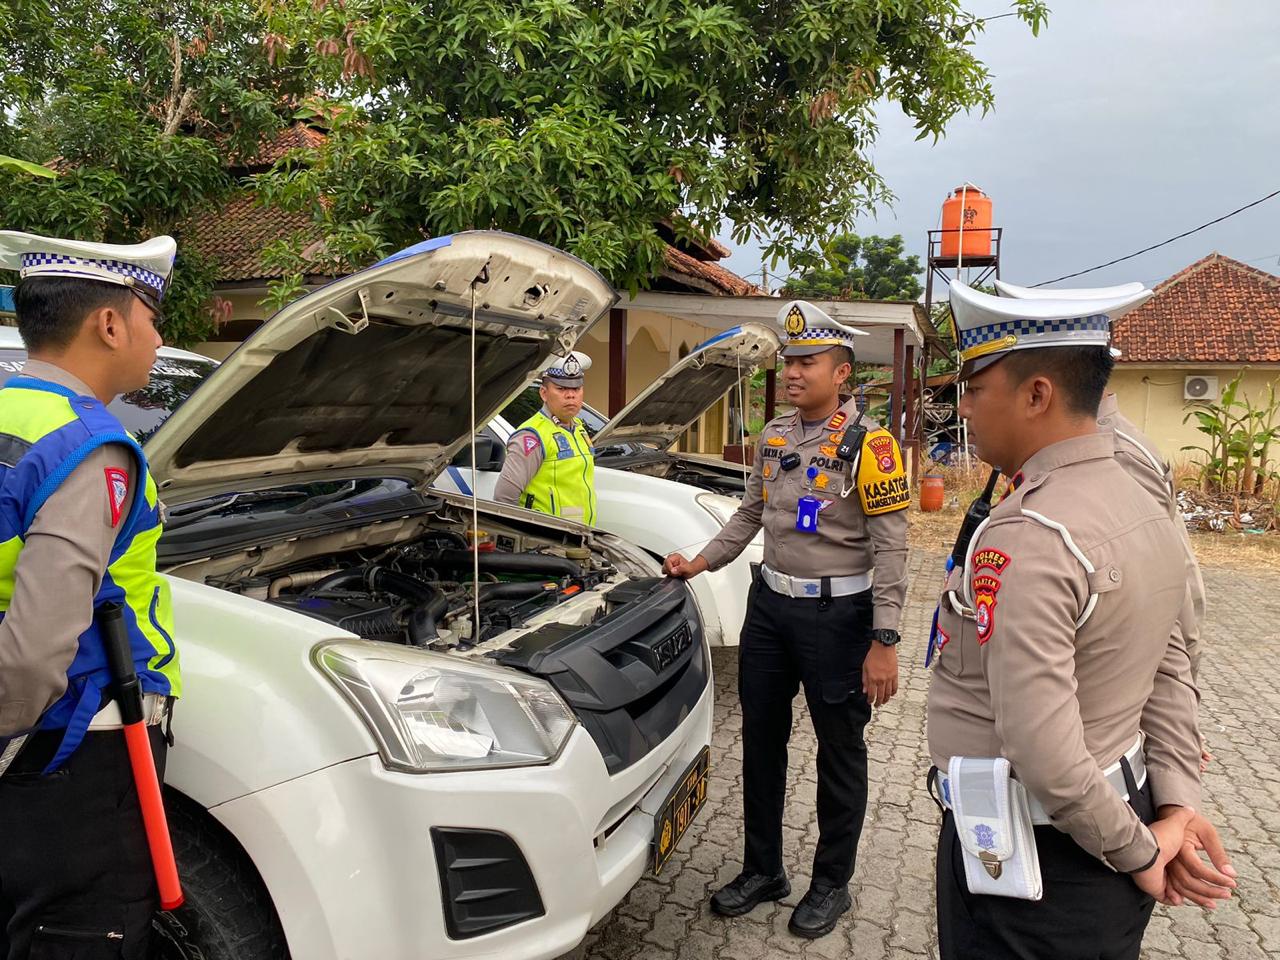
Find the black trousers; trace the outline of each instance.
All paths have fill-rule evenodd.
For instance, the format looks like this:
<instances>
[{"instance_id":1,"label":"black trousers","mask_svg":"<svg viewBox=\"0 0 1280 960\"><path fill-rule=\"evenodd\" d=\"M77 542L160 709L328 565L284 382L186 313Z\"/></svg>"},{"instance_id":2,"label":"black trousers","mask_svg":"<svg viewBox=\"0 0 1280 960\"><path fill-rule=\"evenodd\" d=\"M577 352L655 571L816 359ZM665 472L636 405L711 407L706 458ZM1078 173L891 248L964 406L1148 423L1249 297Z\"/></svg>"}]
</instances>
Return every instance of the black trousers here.
<instances>
[{"instance_id":1,"label":"black trousers","mask_svg":"<svg viewBox=\"0 0 1280 960\"><path fill-rule=\"evenodd\" d=\"M39 774L56 749L61 731L35 733L0 781L0 958L11 960L142 960L150 956L151 920L158 907L158 893L122 731L91 731L63 767L46 777ZM167 746L160 726L149 727L158 772L162 778Z\"/></svg>"},{"instance_id":2,"label":"black trousers","mask_svg":"<svg viewBox=\"0 0 1280 960\"><path fill-rule=\"evenodd\" d=\"M814 884L845 885L852 875L867 802L867 754L863 733L872 711L862 688L862 663L869 649L872 607L871 591L827 600L791 598L775 593L759 580L753 588L740 645L739 691L743 715L743 762L745 834L744 870L765 874L782 873L782 827L788 763L787 746L792 725L792 702L802 684L818 743L817 811L820 834L812 874Z\"/></svg>"},{"instance_id":3,"label":"black trousers","mask_svg":"<svg viewBox=\"0 0 1280 960\"><path fill-rule=\"evenodd\" d=\"M941 960L1136 960L1155 902L1138 888L1129 875L1114 872L1078 846L1069 836L1048 825L1034 827L1043 883L1043 899L1035 901L971 894L967 888L960 845L951 811L945 813L937 851L937 916ZM1135 795L1131 805L1146 824L1154 821L1149 782Z\"/></svg>"}]
</instances>

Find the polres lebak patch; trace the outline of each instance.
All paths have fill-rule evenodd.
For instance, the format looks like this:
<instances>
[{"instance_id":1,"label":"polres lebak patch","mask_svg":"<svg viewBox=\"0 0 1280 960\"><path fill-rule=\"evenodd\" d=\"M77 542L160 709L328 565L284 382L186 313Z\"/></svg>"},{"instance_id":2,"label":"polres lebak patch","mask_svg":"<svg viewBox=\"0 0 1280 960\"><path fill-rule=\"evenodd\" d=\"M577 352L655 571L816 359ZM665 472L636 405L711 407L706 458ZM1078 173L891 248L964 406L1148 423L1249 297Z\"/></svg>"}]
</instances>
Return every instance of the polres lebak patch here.
<instances>
[{"instance_id":1,"label":"polres lebak patch","mask_svg":"<svg viewBox=\"0 0 1280 960\"><path fill-rule=\"evenodd\" d=\"M990 569L999 574L1003 572L1010 562L1009 556L1002 551L990 548L982 548L973 554L973 568L975 572L984 569Z\"/></svg>"}]
</instances>

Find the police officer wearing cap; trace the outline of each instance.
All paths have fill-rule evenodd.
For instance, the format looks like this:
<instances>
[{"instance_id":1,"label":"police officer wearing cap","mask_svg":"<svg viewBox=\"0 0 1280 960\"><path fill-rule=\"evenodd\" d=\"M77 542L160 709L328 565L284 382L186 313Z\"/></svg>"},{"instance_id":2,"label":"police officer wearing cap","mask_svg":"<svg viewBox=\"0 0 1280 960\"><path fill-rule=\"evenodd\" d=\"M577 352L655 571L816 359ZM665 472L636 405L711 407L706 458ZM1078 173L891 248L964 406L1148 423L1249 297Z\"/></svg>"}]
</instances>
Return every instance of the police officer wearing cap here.
<instances>
[{"instance_id":1,"label":"police officer wearing cap","mask_svg":"<svg viewBox=\"0 0 1280 960\"><path fill-rule=\"evenodd\" d=\"M1182 545L1186 563L1187 594L1175 628L1190 657L1192 680L1197 679L1202 652L1201 644L1206 603L1206 590L1197 560L1177 500L1173 471L1156 446L1134 423L1120 413L1116 395L1108 390L1100 401L1097 417L1098 429L1114 437L1116 460L1169 515ZM1103 299L1137 293L1145 289L1140 282L1102 288L1044 289L1017 286L997 279L994 284L1001 296L1018 299ZM1201 749L1201 773L1205 770L1212 758L1202 740ZM1112 356L1118 359L1119 351L1112 347ZM1159 709L1149 702L1148 710Z\"/></svg>"},{"instance_id":2,"label":"police officer wearing cap","mask_svg":"<svg viewBox=\"0 0 1280 960\"><path fill-rule=\"evenodd\" d=\"M21 272L14 296L18 327L30 355L22 374L0 389L0 749L0 875L0 958L146 957L157 892L95 609L104 603L122 603L135 670L141 682L157 769L162 776L166 745L161 725L180 684L168 585L156 572L156 543L161 529L157 491L140 448L105 406L117 395L146 386L161 339L155 328L176 250L169 236L130 246L74 242L0 230L0 267Z\"/></svg>"},{"instance_id":3,"label":"police officer wearing cap","mask_svg":"<svg viewBox=\"0 0 1280 960\"><path fill-rule=\"evenodd\" d=\"M575 350L566 357L553 357L542 375L539 391L544 406L515 430L508 442L504 462L495 490L494 499L593 526L596 521L596 497L594 485L594 449L583 422L578 416L582 406L584 375L591 365L590 357Z\"/></svg>"},{"instance_id":4,"label":"police officer wearing cap","mask_svg":"<svg viewBox=\"0 0 1280 960\"><path fill-rule=\"evenodd\" d=\"M1136 958L1155 899L1178 903L1181 897L1170 863L1196 831L1193 804L1199 800L1197 702L1187 649L1174 628L1187 592L1182 548L1168 514L1118 463L1113 435L1098 430L1097 410L1113 363L1108 347L1110 321L1151 296L1143 290L1096 299L1022 301L991 297L953 281L950 293L966 390L960 408L981 457L1011 475L1010 489L969 543L964 560L948 577L938 620L936 665L928 697L928 739L938 797L945 810L937 851L937 917L942 958ZM1234 881L1192 857L1198 876L1212 879L1207 899L1225 898ZM1153 723L1149 707L1158 698L1160 719Z\"/></svg>"},{"instance_id":5,"label":"police officer wearing cap","mask_svg":"<svg viewBox=\"0 0 1280 960\"><path fill-rule=\"evenodd\" d=\"M665 562L666 572L684 578L721 567L739 555L759 530L765 530L764 562L752 590L740 644L739 694L742 705L745 838L743 872L712 897L712 910L727 917L745 914L762 902L787 897L791 890L782 862L782 827L793 698L802 686L819 744L817 804L819 835L810 888L791 915L789 929L808 939L826 935L851 904L848 890L867 803L867 755L863 732L873 706L883 706L896 692L898 627L906 590L906 538L909 491L900 450L893 436L859 412L852 397L839 393L852 371L854 339L863 333L839 323L812 304L794 300L778 314L788 338L783 350L786 395L796 412L772 420L762 431L743 503L719 535L691 560L674 553Z\"/></svg>"},{"instance_id":6,"label":"police officer wearing cap","mask_svg":"<svg viewBox=\"0 0 1280 960\"><path fill-rule=\"evenodd\" d=\"M1182 543L1187 565L1188 606L1179 617L1178 627L1191 660L1193 677L1198 673L1206 602L1206 590L1194 551L1177 503L1173 471L1156 446L1134 423L1120 413L1116 395L1108 390L1100 401L1097 417L1098 429L1115 436L1117 461L1169 514ZM996 279L995 284L1000 296L1017 299L1096 299L1125 296L1145 289L1140 282L1101 288L1046 289L1022 287ZM1118 359L1119 352L1113 348L1111 353Z\"/></svg>"}]
</instances>

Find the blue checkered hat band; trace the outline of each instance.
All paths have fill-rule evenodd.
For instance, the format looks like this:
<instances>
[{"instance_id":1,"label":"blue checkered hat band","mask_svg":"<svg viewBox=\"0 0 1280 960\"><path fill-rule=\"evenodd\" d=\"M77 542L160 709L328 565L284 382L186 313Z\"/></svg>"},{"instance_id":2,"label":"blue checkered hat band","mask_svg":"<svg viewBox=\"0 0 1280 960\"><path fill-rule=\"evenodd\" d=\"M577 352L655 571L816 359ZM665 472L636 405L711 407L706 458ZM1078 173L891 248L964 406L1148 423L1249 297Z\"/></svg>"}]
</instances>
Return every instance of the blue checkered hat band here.
<instances>
[{"instance_id":1,"label":"blue checkered hat band","mask_svg":"<svg viewBox=\"0 0 1280 960\"><path fill-rule=\"evenodd\" d=\"M82 258L52 253L28 253L22 255L21 263L24 277L30 272L40 275L54 275L61 271L56 268L65 267L67 275L91 275L104 271L137 281L152 289L158 297L162 297L166 287L166 279L162 276L137 265L120 261ZM88 268L84 273L77 271L77 267Z\"/></svg>"},{"instance_id":2,"label":"blue checkered hat band","mask_svg":"<svg viewBox=\"0 0 1280 960\"><path fill-rule=\"evenodd\" d=\"M1042 320L1018 319L960 331L960 347L962 351L1012 335L1021 338L1037 334L1072 333L1091 331L1107 333L1110 327L1110 320L1108 316L1101 314L1083 317Z\"/></svg>"}]
</instances>

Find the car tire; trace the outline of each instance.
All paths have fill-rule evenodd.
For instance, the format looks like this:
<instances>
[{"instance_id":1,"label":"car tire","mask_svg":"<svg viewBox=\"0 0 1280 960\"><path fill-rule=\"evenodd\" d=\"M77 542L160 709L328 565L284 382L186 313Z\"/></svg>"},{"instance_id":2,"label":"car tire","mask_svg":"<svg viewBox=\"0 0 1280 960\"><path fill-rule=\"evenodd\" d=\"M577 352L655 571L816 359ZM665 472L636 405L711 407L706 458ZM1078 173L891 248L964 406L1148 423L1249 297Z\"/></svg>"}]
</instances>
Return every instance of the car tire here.
<instances>
[{"instance_id":1,"label":"car tire","mask_svg":"<svg viewBox=\"0 0 1280 960\"><path fill-rule=\"evenodd\" d=\"M171 795L166 797L166 809L185 900L179 909L159 913L153 925L154 955L159 960L288 960L289 953L284 934L267 889L247 855L226 830L195 803Z\"/></svg>"}]
</instances>

